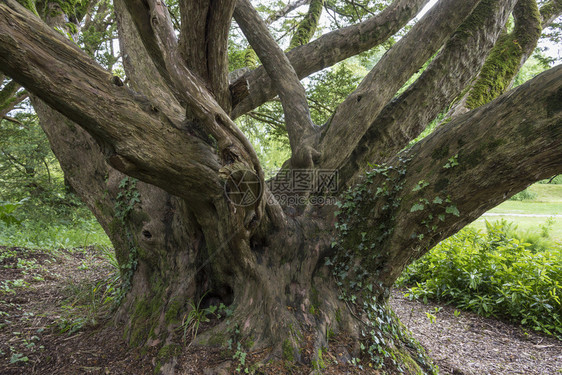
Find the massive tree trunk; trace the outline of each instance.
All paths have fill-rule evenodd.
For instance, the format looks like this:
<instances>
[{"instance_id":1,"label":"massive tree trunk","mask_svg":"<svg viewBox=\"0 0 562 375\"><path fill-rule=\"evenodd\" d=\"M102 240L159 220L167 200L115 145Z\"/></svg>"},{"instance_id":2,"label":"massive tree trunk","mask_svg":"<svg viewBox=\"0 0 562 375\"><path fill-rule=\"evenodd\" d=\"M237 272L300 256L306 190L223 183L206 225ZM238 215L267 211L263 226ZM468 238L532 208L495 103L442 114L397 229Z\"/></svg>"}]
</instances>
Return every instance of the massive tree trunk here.
<instances>
[{"instance_id":1,"label":"massive tree trunk","mask_svg":"<svg viewBox=\"0 0 562 375\"><path fill-rule=\"evenodd\" d=\"M159 347L161 370L172 370L180 348L178 326L195 303L229 305L233 315L192 339L196 344L226 346L229 340L240 343L242 350L269 348L287 360L311 361L316 368L321 361L303 356L299 349L312 340L318 358L330 332L342 332L354 339L356 356L364 356L373 363L406 367L409 372L432 370L384 306L391 286L406 265L492 207L534 182L562 172L562 67L556 67L494 101L455 118L410 149L400 151L477 77L517 0L443 0L383 57L349 98L340 105L331 120L321 127L311 121L304 88L298 79L383 42L409 20L426 1L396 1L384 11L361 24L329 34L285 54L267 31L267 27L248 0L180 2L183 24L197 15L194 25L184 24L178 41L161 1L114 0L127 84L101 68L75 46L13 0L0 3L0 69L32 93L33 104L68 180L99 220L114 245L122 271L124 295L117 317L131 345ZM282 102L292 154L283 171L267 184L254 150L232 119L277 94ZM228 87L227 39L230 19L234 17L264 65ZM438 53L423 75L401 96L393 98L406 81L434 54Z\"/></svg>"}]
</instances>

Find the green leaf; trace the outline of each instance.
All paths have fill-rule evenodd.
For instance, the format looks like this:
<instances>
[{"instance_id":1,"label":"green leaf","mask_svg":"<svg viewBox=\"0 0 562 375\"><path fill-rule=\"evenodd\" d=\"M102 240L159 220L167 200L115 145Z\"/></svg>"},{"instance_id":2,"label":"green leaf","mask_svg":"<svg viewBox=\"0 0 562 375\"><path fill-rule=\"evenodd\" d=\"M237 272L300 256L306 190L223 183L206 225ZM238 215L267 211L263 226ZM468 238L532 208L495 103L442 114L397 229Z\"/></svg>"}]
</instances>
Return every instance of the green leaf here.
<instances>
[{"instance_id":1,"label":"green leaf","mask_svg":"<svg viewBox=\"0 0 562 375\"><path fill-rule=\"evenodd\" d=\"M423 180L420 180L416 186L411 190L414 191L418 191L424 188L429 185L429 183Z\"/></svg>"},{"instance_id":2,"label":"green leaf","mask_svg":"<svg viewBox=\"0 0 562 375\"><path fill-rule=\"evenodd\" d=\"M438 196L436 196L433 201L434 204L441 204L443 202L442 198L441 198Z\"/></svg>"},{"instance_id":3,"label":"green leaf","mask_svg":"<svg viewBox=\"0 0 562 375\"><path fill-rule=\"evenodd\" d=\"M458 217L459 215L460 217L460 213L456 206L452 205L446 208L446 213L452 214Z\"/></svg>"},{"instance_id":4,"label":"green leaf","mask_svg":"<svg viewBox=\"0 0 562 375\"><path fill-rule=\"evenodd\" d=\"M411 207L410 212L420 211L424 209L424 205L420 203L417 203L415 204Z\"/></svg>"}]
</instances>

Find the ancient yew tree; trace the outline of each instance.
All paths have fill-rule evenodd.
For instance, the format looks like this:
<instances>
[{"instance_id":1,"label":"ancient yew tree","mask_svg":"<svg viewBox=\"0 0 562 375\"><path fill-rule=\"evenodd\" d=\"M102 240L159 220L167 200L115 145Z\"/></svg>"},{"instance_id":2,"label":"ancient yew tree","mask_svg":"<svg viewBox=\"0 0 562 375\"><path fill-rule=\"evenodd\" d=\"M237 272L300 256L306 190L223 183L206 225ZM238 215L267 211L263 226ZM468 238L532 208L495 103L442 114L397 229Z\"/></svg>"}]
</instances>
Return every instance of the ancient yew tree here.
<instances>
[{"instance_id":1,"label":"ancient yew tree","mask_svg":"<svg viewBox=\"0 0 562 375\"><path fill-rule=\"evenodd\" d=\"M172 17L162 0L113 0L125 79L118 78L99 65L71 40L93 1L3 0L0 4L0 71L26 89L68 181L96 216L113 243L121 267L125 293L116 316L132 346L160 346L162 368L170 370L179 348L178 327L194 301L228 306L233 315L193 338L198 345L226 346L228 339L240 343L243 350L266 348L286 360L309 360L317 367L330 332L346 334L356 343L353 355L377 364L393 362L404 369L428 368L384 306L390 288L406 265L488 210L534 182L562 172L562 66L555 67L513 90L507 91L516 73L533 51L542 32L562 11L560 0L441 0L391 47L324 124L313 124L302 78L386 42L417 14L428 0L395 0L358 23L312 38L321 10L334 2L300 1L309 11L297 27L289 51L282 50L249 0L178 0L179 16ZM252 146L234 120L278 96L291 154L278 175L268 181ZM262 65L229 76L228 42L232 24L239 27ZM411 147L407 147L439 114L451 110L435 131ZM312 359L299 355L305 337L312 340L318 354ZM398 96L399 89L427 62L424 73ZM315 180L304 189L296 189L305 177ZM288 6L270 17L280 17L292 8Z\"/></svg>"}]
</instances>

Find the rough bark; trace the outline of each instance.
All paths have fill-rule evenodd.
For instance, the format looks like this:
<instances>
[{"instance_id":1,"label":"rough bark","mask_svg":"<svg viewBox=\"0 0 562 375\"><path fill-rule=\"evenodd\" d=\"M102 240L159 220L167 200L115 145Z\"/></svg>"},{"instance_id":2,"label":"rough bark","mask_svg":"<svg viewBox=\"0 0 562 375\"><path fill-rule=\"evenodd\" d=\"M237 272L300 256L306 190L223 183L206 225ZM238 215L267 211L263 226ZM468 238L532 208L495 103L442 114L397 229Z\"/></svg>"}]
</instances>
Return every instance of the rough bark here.
<instances>
[{"instance_id":1,"label":"rough bark","mask_svg":"<svg viewBox=\"0 0 562 375\"><path fill-rule=\"evenodd\" d=\"M229 86L219 77L224 75L224 60L210 66L209 59L222 54L225 22L230 22L231 1L219 10L214 2L184 2L183 19L190 12L217 11L216 19L197 26L202 33L217 32L217 40L206 45L197 39L203 35L184 30L179 42L171 34L166 11L158 1L115 0L128 86L121 83L12 0L0 4L0 68L35 95L33 100L43 126L70 182L96 216L115 245L126 292L116 319L124 325L126 337L132 345L159 346L160 371L171 372L181 339L177 329L194 304L202 299L202 307L223 302L233 310L232 316L189 340L196 344L226 347L228 339L245 350L272 348L271 355L290 361L319 361L329 330L349 335L356 345L353 356L365 356L379 366L385 357L402 359L411 373L431 370L416 351L407 350L411 343L383 307L390 287L407 263L485 211L535 181L562 172L562 67L554 68L496 100L451 121L410 149L398 154L401 145L435 115L436 108L422 115L408 107L423 111L423 95L434 95L436 107L444 106L478 71L514 3L509 0L483 1L481 5L497 4L488 17L478 18L477 2L443 1L384 57L349 100L344 103L323 135L323 163L289 163L288 169L303 166L341 168L341 186L353 186L341 196L344 212L335 218L336 205L327 204L281 205L265 185L254 203L241 204L224 193L237 186L244 193L253 192L251 183L264 182L254 152L233 123L221 94ZM408 18L423 2L396 1L388 10L361 25L328 35L284 55L264 35L248 38L265 61L270 50L276 61L264 62L270 77L255 97L267 98L272 81L285 103L287 117L304 103L297 79L310 70L366 48ZM442 51L410 90L389 104L397 89L445 43ZM399 142L367 138L378 126L380 131L408 133ZM316 351L311 359L301 355L304 337L310 338ZM300 111L291 133L308 132ZM359 179L372 155L375 162L387 161ZM467 36L471 13L483 26ZM241 19L256 14L240 4ZM372 26L393 19L386 29L375 31ZM309 191L307 198L323 197L326 191ZM255 18L242 27L257 31ZM187 55L204 58L206 65L191 59ZM288 84L275 68L290 75ZM318 47L317 51L306 57L303 51ZM246 78L259 79L259 69ZM361 155L349 163L349 155ZM205 77L204 69L214 70ZM362 346L376 350L361 351Z\"/></svg>"},{"instance_id":2,"label":"rough bark","mask_svg":"<svg viewBox=\"0 0 562 375\"><path fill-rule=\"evenodd\" d=\"M192 71L208 83L217 100L228 113L230 106L230 93L228 89L228 53L227 44L231 18L236 4L236 0L207 0L203 1L180 1L181 21L182 26L179 46L182 56Z\"/></svg>"},{"instance_id":3,"label":"rough bark","mask_svg":"<svg viewBox=\"0 0 562 375\"><path fill-rule=\"evenodd\" d=\"M123 65L131 86L136 92L141 93L152 103L169 117L173 119L174 123L183 125L186 131L189 131L186 121L185 109L173 94L160 74L151 59L143 44L131 18L130 14L126 10L124 0L115 0L114 4L116 16L116 21L119 34L119 44L123 57Z\"/></svg>"},{"instance_id":4,"label":"rough bark","mask_svg":"<svg viewBox=\"0 0 562 375\"><path fill-rule=\"evenodd\" d=\"M431 121L457 98L468 84L478 75L485 60L498 38L514 6L517 1L484 0L478 6L453 35L423 73L405 92L385 106L380 115L375 119L350 156L340 165L340 173L345 180L361 174L362 167L373 161L381 161L391 157L405 147L422 132Z\"/></svg>"},{"instance_id":5,"label":"rough bark","mask_svg":"<svg viewBox=\"0 0 562 375\"><path fill-rule=\"evenodd\" d=\"M517 73L534 51L543 30L548 27L551 22L562 13L562 3L558 1L549 1L539 9L535 0L519 0L513 11L515 25L512 31L501 36L486 60L479 75L470 88L466 90L463 96L459 98L449 112L448 117L459 115L486 103L508 90L512 85Z\"/></svg>"}]
</instances>

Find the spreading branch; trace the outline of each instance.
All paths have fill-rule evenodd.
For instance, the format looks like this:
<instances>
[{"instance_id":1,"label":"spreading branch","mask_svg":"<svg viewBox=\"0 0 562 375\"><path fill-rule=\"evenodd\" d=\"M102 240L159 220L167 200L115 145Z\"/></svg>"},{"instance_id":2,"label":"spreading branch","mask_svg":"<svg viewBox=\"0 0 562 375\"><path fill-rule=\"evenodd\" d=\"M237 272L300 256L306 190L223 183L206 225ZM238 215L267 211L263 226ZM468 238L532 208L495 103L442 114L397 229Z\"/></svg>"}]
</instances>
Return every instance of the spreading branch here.
<instances>
[{"instance_id":1,"label":"spreading branch","mask_svg":"<svg viewBox=\"0 0 562 375\"><path fill-rule=\"evenodd\" d=\"M342 160L348 157L360 139L379 114L383 108L414 73L420 69L423 65L444 43L470 14L480 1L474 0L446 0L438 3L413 27L411 31L391 48L363 80L355 91L351 94L339 105L330 122L325 129L320 150L322 154L322 167L327 168L336 168ZM325 151L339 149L339 153ZM400 69L395 68L400 65Z\"/></svg>"},{"instance_id":2,"label":"spreading branch","mask_svg":"<svg viewBox=\"0 0 562 375\"><path fill-rule=\"evenodd\" d=\"M220 167L214 149L199 139L180 130L180 124L175 124L148 101L126 88L120 81L104 70L77 47L13 0L7 0L0 4L0 64L2 71L51 106L88 131L101 146L111 166L127 174L163 188L173 194L190 199L201 199L201 191L207 191L206 196L221 193L221 186L216 174Z\"/></svg>"},{"instance_id":3,"label":"spreading branch","mask_svg":"<svg viewBox=\"0 0 562 375\"><path fill-rule=\"evenodd\" d=\"M377 279L394 281L407 263L423 254L440 241L455 233L490 209L534 182L562 173L562 65L547 71L521 86L486 105L456 118L440 127L409 150L399 154L389 160L388 165L393 167L387 174L394 180L392 186L401 186L392 202L386 202L377 191L385 182L386 176L380 175L370 186L370 195L380 197L373 200L383 208L397 204L396 209L390 214L394 219L393 231L387 241L376 274ZM353 230L359 238L362 231L372 233L373 223L378 223L379 214L375 212L368 220L364 220Z\"/></svg>"},{"instance_id":4,"label":"spreading branch","mask_svg":"<svg viewBox=\"0 0 562 375\"><path fill-rule=\"evenodd\" d=\"M278 93L283 107L286 121L286 126L293 155L297 154L304 141L314 135L317 131L311 119L305 90L300 81L289 60L270 34L264 22L248 0L239 0L235 11L234 16L249 42L260 58Z\"/></svg>"},{"instance_id":5,"label":"spreading branch","mask_svg":"<svg viewBox=\"0 0 562 375\"><path fill-rule=\"evenodd\" d=\"M137 0L124 0L147 51L159 72L170 87L174 89L176 95L186 106L189 121L193 118L217 141L222 163L242 162L250 168L263 180L263 172L256 154L251 144L216 100L214 96L205 86L204 82L189 69L179 54L178 44L167 9L160 0L149 0L145 3Z\"/></svg>"},{"instance_id":6,"label":"spreading branch","mask_svg":"<svg viewBox=\"0 0 562 375\"><path fill-rule=\"evenodd\" d=\"M294 49L287 53L287 57L300 79L346 59L357 54L368 50L382 43L397 32L412 19L429 0L396 0L377 15L361 23L334 31L322 36L308 44ZM242 79L248 81L249 91L241 92L240 97L233 98L233 102L238 103L233 109L231 117L236 118L260 106L277 95L271 80L263 66L247 74Z\"/></svg>"},{"instance_id":7,"label":"spreading branch","mask_svg":"<svg viewBox=\"0 0 562 375\"><path fill-rule=\"evenodd\" d=\"M401 95L387 105L365 133L348 159L344 161L340 170L344 180L361 173L367 167L368 163L379 162L398 152L423 131L429 122L436 118L463 90L479 73L486 58L500 34L517 0L483 0L459 28L419 78Z\"/></svg>"}]
</instances>

